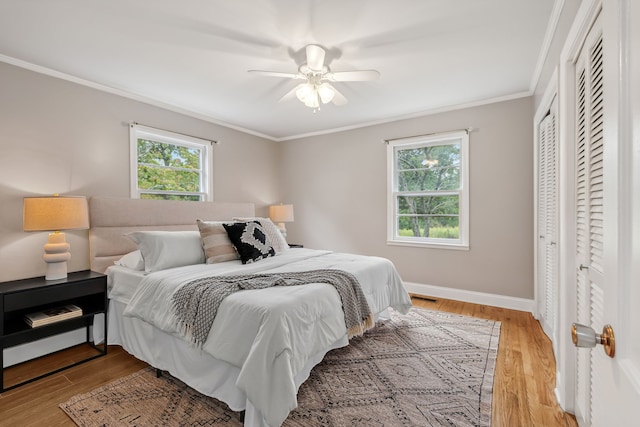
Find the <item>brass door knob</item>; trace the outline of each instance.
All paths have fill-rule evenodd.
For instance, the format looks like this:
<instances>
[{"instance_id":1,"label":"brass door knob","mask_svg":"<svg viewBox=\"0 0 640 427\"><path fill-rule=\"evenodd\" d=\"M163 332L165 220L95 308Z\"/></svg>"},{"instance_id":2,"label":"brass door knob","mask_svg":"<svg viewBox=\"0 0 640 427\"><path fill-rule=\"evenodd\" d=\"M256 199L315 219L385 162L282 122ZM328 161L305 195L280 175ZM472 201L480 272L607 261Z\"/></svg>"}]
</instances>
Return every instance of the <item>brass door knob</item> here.
<instances>
[{"instance_id":1,"label":"brass door knob","mask_svg":"<svg viewBox=\"0 0 640 427\"><path fill-rule=\"evenodd\" d=\"M583 325L577 323L573 323L571 329L572 341L576 347L590 348L594 347L598 344L603 344L605 353L610 357L613 358L615 354L615 337L611 325L604 325L602 334L597 334L591 327Z\"/></svg>"}]
</instances>

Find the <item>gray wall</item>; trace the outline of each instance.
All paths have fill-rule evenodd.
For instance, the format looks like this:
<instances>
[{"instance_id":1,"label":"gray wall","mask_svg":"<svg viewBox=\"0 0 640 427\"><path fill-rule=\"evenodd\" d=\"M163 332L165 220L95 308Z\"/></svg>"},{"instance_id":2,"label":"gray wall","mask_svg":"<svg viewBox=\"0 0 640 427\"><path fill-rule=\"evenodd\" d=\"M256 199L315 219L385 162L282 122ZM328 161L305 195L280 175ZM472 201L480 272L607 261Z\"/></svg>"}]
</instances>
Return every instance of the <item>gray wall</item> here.
<instances>
[{"instance_id":1,"label":"gray wall","mask_svg":"<svg viewBox=\"0 0 640 427\"><path fill-rule=\"evenodd\" d=\"M283 178L284 201L294 205L295 222L287 225L289 242L311 247L387 257L393 261L405 281L531 299L533 295L533 156L532 97L519 99L358 129L339 133L284 142L282 170ZM429 133L468 128L478 129L470 134L470 251L391 246L386 244L386 217L387 195L386 146L381 140Z\"/></svg>"},{"instance_id":2,"label":"gray wall","mask_svg":"<svg viewBox=\"0 0 640 427\"><path fill-rule=\"evenodd\" d=\"M395 264L405 281L525 298L533 298L532 98L525 98L358 129L346 132L277 143L136 101L0 63L0 145L3 155L0 159L0 281L44 275L43 248L47 234L22 232L22 197L30 195L53 193L129 197L129 143L127 123L131 121L222 141L214 149L214 199L222 201L250 201L256 204L258 214L266 215L266 205L280 201L294 204L296 221L287 225L289 242L302 243L306 246L389 257ZM477 128L470 136L471 222L470 251L459 251L390 246L386 245L386 146L381 140L468 127ZM69 271L89 268L87 231L67 232L72 254Z\"/></svg>"},{"instance_id":3,"label":"gray wall","mask_svg":"<svg viewBox=\"0 0 640 427\"><path fill-rule=\"evenodd\" d=\"M62 194L129 197L129 138L128 125L131 121L221 141L213 150L214 199L221 201L247 201L255 203L258 214L267 215L266 206L279 200L278 170L280 145L270 141L143 103L9 65L0 62L0 220L0 281L44 275L43 247L47 239L47 233L27 233L22 231L22 200L24 196ZM70 272L89 268L87 231L67 231L67 240L71 245L72 258L67 266Z\"/></svg>"}]
</instances>

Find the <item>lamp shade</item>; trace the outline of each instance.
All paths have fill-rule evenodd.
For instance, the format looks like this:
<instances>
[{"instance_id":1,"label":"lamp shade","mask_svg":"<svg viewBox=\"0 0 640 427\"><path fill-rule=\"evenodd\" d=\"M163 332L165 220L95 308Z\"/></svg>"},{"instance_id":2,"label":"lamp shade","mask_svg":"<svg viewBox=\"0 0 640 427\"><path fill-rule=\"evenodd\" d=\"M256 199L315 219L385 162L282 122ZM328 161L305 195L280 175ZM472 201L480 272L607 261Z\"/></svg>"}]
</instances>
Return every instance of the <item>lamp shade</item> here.
<instances>
[{"instance_id":1,"label":"lamp shade","mask_svg":"<svg viewBox=\"0 0 640 427\"><path fill-rule=\"evenodd\" d=\"M87 199L83 196L56 196L46 197L25 197L23 207L23 231L51 231L89 229L89 221Z\"/></svg>"},{"instance_id":2,"label":"lamp shade","mask_svg":"<svg viewBox=\"0 0 640 427\"><path fill-rule=\"evenodd\" d=\"M289 204L285 205L282 204L278 205L274 205L270 206L269 211L269 216L272 221L277 223L292 222L294 221L293 205Z\"/></svg>"}]
</instances>

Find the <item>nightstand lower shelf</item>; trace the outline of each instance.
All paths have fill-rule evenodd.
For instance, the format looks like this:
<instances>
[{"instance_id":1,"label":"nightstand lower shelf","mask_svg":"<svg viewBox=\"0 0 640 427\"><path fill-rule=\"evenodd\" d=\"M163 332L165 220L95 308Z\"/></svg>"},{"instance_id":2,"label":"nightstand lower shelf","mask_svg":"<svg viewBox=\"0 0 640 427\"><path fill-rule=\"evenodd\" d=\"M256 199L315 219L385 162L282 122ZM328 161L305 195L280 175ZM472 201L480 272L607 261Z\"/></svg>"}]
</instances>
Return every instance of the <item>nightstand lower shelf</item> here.
<instances>
[{"instance_id":1,"label":"nightstand lower shelf","mask_svg":"<svg viewBox=\"0 0 640 427\"><path fill-rule=\"evenodd\" d=\"M49 281L41 277L0 283L0 393L37 380L107 354L107 312L108 302L105 275L89 271L69 273L68 278ZM70 346L84 345L94 350L94 354L89 354L84 359L69 361L64 359L56 366L44 364L50 368L47 372L31 375L22 374L15 376L16 380L5 386L4 349L37 341L46 338L81 329L85 330L85 342L76 345L70 342ZM33 313L46 313L50 315L47 310L60 314L59 308L74 305L82 309L82 315L31 328L26 322L25 316L32 318ZM104 344L96 345L91 339L91 329L97 314L104 314ZM21 369L33 359L8 367L7 370ZM54 355L61 352L53 350Z\"/></svg>"}]
</instances>

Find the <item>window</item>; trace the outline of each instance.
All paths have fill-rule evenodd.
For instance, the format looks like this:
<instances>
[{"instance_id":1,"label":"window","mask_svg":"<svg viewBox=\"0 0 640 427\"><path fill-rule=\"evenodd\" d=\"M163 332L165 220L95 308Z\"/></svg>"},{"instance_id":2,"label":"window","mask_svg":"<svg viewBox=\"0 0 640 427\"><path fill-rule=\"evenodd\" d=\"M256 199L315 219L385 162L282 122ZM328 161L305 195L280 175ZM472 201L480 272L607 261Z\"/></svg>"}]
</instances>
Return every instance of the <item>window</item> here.
<instances>
[{"instance_id":1,"label":"window","mask_svg":"<svg viewBox=\"0 0 640 427\"><path fill-rule=\"evenodd\" d=\"M210 190L211 186L209 169L212 163L210 158L211 152L210 141L139 125L133 123L130 128L131 172L131 197L146 199L179 200L199 201L212 200Z\"/></svg>"},{"instance_id":2,"label":"window","mask_svg":"<svg viewBox=\"0 0 640 427\"><path fill-rule=\"evenodd\" d=\"M468 131L457 131L434 135L401 139L389 141L387 150L388 164L388 244L416 246L441 247L456 249L468 249L469 220L468 183Z\"/></svg>"}]
</instances>

